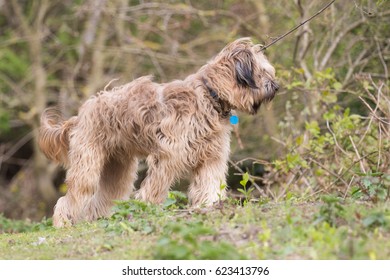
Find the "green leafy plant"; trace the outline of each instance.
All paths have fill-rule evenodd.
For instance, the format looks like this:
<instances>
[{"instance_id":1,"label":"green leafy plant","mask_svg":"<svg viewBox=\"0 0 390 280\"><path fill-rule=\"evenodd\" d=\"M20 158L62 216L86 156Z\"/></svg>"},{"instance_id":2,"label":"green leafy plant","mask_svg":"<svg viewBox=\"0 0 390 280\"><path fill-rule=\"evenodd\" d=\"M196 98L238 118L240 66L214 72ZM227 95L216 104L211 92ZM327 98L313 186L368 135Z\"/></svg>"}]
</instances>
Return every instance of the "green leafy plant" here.
<instances>
[{"instance_id":1,"label":"green leafy plant","mask_svg":"<svg viewBox=\"0 0 390 280\"><path fill-rule=\"evenodd\" d=\"M177 191L170 191L168 195L168 197L163 204L163 208L168 209L178 209L176 208L182 209L188 206L188 198L183 192Z\"/></svg>"},{"instance_id":2,"label":"green leafy plant","mask_svg":"<svg viewBox=\"0 0 390 280\"><path fill-rule=\"evenodd\" d=\"M325 204L320 208L319 212L316 216L316 218L314 224L320 224L324 222L328 223L329 225L334 226L339 225L340 221L344 221L345 215L345 209L343 205L341 203L341 199L337 197L330 195L326 195L321 197L322 200Z\"/></svg>"},{"instance_id":3,"label":"green leafy plant","mask_svg":"<svg viewBox=\"0 0 390 280\"><path fill-rule=\"evenodd\" d=\"M155 205L151 205L135 200L131 200L129 201L118 201L114 208L113 207L114 213L110 219L104 219L100 220L100 226L106 229L106 231L111 232L118 234L129 234L135 231L138 231L147 234L149 234L155 231L155 226L153 222L143 217L147 216L151 216L157 218L163 215L163 211L161 207Z\"/></svg>"},{"instance_id":4,"label":"green leafy plant","mask_svg":"<svg viewBox=\"0 0 390 280\"><path fill-rule=\"evenodd\" d=\"M17 220L12 220L7 218L2 215L4 214L0 214L0 233L12 233L23 232L27 232L32 230L32 226L30 222Z\"/></svg>"},{"instance_id":5,"label":"green leafy plant","mask_svg":"<svg viewBox=\"0 0 390 280\"><path fill-rule=\"evenodd\" d=\"M381 227L389 225L390 219L390 215L383 212L375 212L371 214L364 218L362 222L364 227L371 228Z\"/></svg>"},{"instance_id":6,"label":"green leafy plant","mask_svg":"<svg viewBox=\"0 0 390 280\"><path fill-rule=\"evenodd\" d=\"M389 89L388 84L375 82L368 78L360 78L361 84L353 89L345 89L343 84L339 81L333 69L329 68L322 71L314 73L313 77L305 82L300 83L302 73L297 69L285 74L287 79L285 83L290 85L289 90L291 97L285 104L285 116L279 125L282 150L277 158L269 166L264 180L272 196L285 198L290 193L302 193L316 199L325 189L327 193L343 193L344 198L351 194L354 199L361 199L375 203L388 200L390 196L389 159L387 152L390 148L390 130L387 124L390 117ZM352 98L356 100L347 106L342 105ZM302 100L303 94L307 100Z\"/></svg>"},{"instance_id":7,"label":"green leafy plant","mask_svg":"<svg viewBox=\"0 0 390 280\"><path fill-rule=\"evenodd\" d=\"M149 205L143 202L136 200L132 200L128 201L117 201L115 206L113 208L113 215L111 216L111 220L119 220L119 221L128 219L135 215L141 215L142 213L154 211L156 210L154 206L153 205Z\"/></svg>"},{"instance_id":8,"label":"green leafy plant","mask_svg":"<svg viewBox=\"0 0 390 280\"><path fill-rule=\"evenodd\" d=\"M352 188L351 195L353 198L358 199L368 200L373 202L384 201L390 199L390 175L379 172L380 173L372 173L362 177L357 180L356 185Z\"/></svg>"},{"instance_id":9,"label":"green leafy plant","mask_svg":"<svg viewBox=\"0 0 390 280\"><path fill-rule=\"evenodd\" d=\"M6 218L1 212L0 215L0 233L13 233L30 232L41 231L49 229L52 229L52 221L51 217L50 219L43 218L41 222L32 222L28 220L15 220Z\"/></svg>"},{"instance_id":10,"label":"green leafy plant","mask_svg":"<svg viewBox=\"0 0 390 280\"><path fill-rule=\"evenodd\" d=\"M181 220L167 224L164 229L165 234L157 241L156 248L154 255L154 259L214 259L243 259L243 256L230 244L223 242L213 242L213 236L215 233L214 229L205 226L200 222L192 222Z\"/></svg>"},{"instance_id":11,"label":"green leafy plant","mask_svg":"<svg viewBox=\"0 0 390 280\"><path fill-rule=\"evenodd\" d=\"M244 203L248 203L250 201L251 195L254 189L254 187L249 187L248 189L247 185L250 180L250 176L249 176L248 172L247 172L242 175L242 179L240 182L240 186L241 184L242 188L238 188L237 190L244 195L245 200Z\"/></svg>"}]
</instances>

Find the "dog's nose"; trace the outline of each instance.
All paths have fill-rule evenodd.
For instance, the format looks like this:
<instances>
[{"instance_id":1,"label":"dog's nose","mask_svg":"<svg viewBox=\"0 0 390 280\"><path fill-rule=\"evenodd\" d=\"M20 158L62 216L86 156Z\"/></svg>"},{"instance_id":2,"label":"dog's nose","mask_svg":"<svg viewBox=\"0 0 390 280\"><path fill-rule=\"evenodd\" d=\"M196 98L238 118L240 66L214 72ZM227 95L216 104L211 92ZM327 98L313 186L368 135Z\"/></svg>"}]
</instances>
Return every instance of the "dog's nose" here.
<instances>
[{"instance_id":1,"label":"dog's nose","mask_svg":"<svg viewBox=\"0 0 390 280\"><path fill-rule=\"evenodd\" d=\"M270 101L275 97L277 90L278 92L279 87L278 83L272 80L268 80L268 81L265 86L265 90L264 101Z\"/></svg>"},{"instance_id":2,"label":"dog's nose","mask_svg":"<svg viewBox=\"0 0 390 280\"><path fill-rule=\"evenodd\" d=\"M279 90L280 87L278 83L274 82L272 82L272 86L273 86L275 92Z\"/></svg>"}]
</instances>

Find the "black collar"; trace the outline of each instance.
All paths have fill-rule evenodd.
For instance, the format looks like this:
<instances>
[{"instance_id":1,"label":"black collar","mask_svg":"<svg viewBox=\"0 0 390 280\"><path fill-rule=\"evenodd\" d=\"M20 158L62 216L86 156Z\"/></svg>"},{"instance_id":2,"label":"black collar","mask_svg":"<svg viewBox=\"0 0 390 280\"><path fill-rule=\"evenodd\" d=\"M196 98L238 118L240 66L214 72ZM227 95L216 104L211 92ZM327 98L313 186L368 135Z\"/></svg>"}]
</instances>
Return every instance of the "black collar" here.
<instances>
[{"instance_id":1,"label":"black collar","mask_svg":"<svg viewBox=\"0 0 390 280\"><path fill-rule=\"evenodd\" d=\"M222 118L228 118L231 114L231 109L228 103L219 98L219 97L217 93L213 88L209 86L208 82L203 76L202 80L204 85L208 92L214 108L219 114Z\"/></svg>"}]
</instances>

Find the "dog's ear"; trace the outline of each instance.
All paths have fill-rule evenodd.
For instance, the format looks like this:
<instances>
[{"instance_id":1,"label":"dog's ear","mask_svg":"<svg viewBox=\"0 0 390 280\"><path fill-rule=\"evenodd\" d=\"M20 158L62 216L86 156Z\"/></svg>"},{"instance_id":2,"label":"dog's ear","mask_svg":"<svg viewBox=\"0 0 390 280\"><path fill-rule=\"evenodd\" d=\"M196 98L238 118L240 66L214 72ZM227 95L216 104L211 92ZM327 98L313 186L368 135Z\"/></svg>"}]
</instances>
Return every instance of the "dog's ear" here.
<instances>
[{"instance_id":1,"label":"dog's ear","mask_svg":"<svg viewBox=\"0 0 390 280\"><path fill-rule=\"evenodd\" d=\"M237 83L240 85L256 89L257 88L258 88L255 82L253 75L254 58L253 55L250 50L246 49L244 49L237 51L238 52L234 55L235 67L235 71Z\"/></svg>"}]
</instances>

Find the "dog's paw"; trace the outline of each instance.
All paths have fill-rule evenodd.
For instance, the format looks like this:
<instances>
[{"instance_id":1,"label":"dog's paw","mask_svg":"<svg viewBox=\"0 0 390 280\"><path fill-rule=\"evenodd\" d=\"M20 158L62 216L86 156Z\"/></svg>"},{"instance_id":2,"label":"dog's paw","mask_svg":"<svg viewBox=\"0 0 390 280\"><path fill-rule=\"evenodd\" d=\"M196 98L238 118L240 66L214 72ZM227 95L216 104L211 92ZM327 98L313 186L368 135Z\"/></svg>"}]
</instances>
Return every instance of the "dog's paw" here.
<instances>
[{"instance_id":1,"label":"dog's paw","mask_svg":"<svg viewBox=\"0 0 390 280\"><path fill-rule=\"evenodd\" d=\"M64 216L60 214L54 214L53 217L53 226L57 228L70 227L74 224L71 218L66 216Z\"/></svg>"},{"instance_id":2,"label":"dog's paw","mask_svg":"<svg viewBox=\"0 0 390 280\"><path fill-rule=\"evenodd\" d=\"M72 217L70 210L71 205L69 205L67 197L61 197L57 202L57 203L54 209L53 220L53 226L57 228L67 227L72 226L75 222L73 218Z\"/></svg>"}]
</instances>

